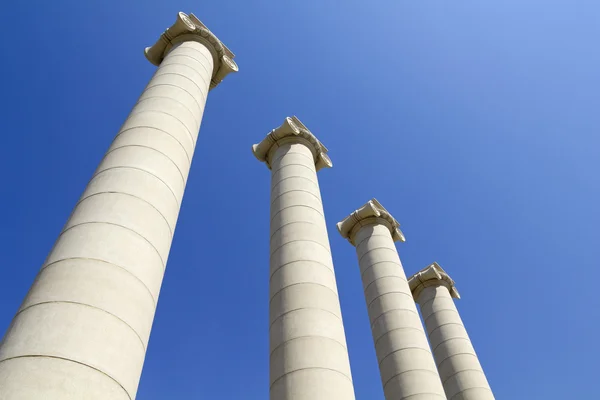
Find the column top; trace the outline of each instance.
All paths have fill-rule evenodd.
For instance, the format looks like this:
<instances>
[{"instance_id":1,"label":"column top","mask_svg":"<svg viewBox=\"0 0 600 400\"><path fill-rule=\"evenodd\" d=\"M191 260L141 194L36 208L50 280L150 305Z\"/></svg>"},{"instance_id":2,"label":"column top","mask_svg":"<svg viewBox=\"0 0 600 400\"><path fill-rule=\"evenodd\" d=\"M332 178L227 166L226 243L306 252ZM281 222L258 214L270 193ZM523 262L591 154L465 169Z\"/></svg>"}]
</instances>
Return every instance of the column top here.
<instances>
[{"instance_id":1,"label":"column top","mask_svg":"<svg viewBox=\"0 0 600 400\"><path fill-rule=\"evenodd\" d=\"M304 144L310 149L313 155L317 172L323 168L329 168L333 165L331 160L327 154L328 150L300 120L295 116L285 118L283 124L277 128L272 130L261 142L252 146L252 150L255 157L261 162L265 162L269 169L271 169L271 160L275 150L285 143L300 143Z\"/></svg>"},{"instance_id":2,"label":"column top","mask_svg":"<svg viewBox=\"0 0 600 400\"><path fill-rule=\"evenodd\" d=\"M210 89L215 87L230 73L238 71L238 67L234 60L235 55L193 14L188 15L182 12L179 12L175 23L162 34L154 45L146 48L145 53L146 58L153 64L158 66L174 45L187 41L195 41L205 45L212 55L214 63L213 75L211 80Z\"/></svg>"},{"instance_id":3,"label":"column top","mask_svg":"<svg viewBox=\"0 0 600 400\"><path fill-rule=\"evenodd\" d=\"M445 272L437 262L435 262L422 270L416 273L408 279L409 285L415 301L417 300L422 290L427 287L434 286L438 286L442 285L448 288L452 298L460 299L460 295L457 289L456 289L454 280Z\"/></svg>"},{"instance_id":4,"label":"column top","mask_svg":"<svg viewBox=\"0 0 600 400\"><path fill-rule=\"evenodd\" d=\"M400 223L374 198L360 208L356 210L343 220L337 224L337 229L341 235L354 245L354 238L356 234L363 226L375 224L382 224L388 227L394 241L405 242L405 238L402 232L399 228Z\"/></svg>"}]
</instances>

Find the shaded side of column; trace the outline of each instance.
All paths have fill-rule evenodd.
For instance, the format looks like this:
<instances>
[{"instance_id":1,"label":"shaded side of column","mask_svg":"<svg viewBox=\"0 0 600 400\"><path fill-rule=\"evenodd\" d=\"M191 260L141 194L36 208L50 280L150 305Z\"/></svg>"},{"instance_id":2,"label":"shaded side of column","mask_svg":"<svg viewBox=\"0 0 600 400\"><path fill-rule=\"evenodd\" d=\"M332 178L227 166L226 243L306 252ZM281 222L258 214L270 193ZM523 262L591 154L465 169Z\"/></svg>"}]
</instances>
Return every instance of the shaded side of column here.
<instances>
[{"instance_id":1,"label":"shaded side of column","mask_svg":"<svg viewBox=\"0 0 600 400\"><path fill-rule=\"evenodd\" d=\"M214 69L214 57L206 44L186 40L173 44L114 140L86 188L11 324L0 346L0 397L4 400L57 399L135 399L162 280Z\"/></svg>"},{"instance_id":2,"label":"shaded side of column","mask_svg":"<svg viewBox=\"0 0 600 400\"><path fill-rule=\"evenodd\" d=\"M356 248L374 342L385 396L387 400L435 400L446 399L428 343L394 241L404 240L396 220L374 199L337 225L340 231Z\"/></svg>"},{"instance_id":3,"label":"shaded side of column","mask_svg":"<svg viewBox=\"0 0 600 400\"><path fill-rule=\"evenodd\" d=\"M482 368L452 297L459 298L453 282L436 262L411 278L411 286L421 310L437 366L448 400L493 400L494 397Z\"/></svg>"},{"instance_id":4,"label":"shaded side of column","mask_svg":"<svg viewBox=\"0 0 600 400\"><path fill-rule=\"evenodd\" d=\"M354 393L347 348L330 248L316 170L316 159L318 165L317 143L306 138L315 139L296 118L286 120L286 125L293 124L299 134L282 135L272 134L273 141L265 161L272 170L271 193L270 258L270 400L354 400Z\"/></svg>"}]
</instances>

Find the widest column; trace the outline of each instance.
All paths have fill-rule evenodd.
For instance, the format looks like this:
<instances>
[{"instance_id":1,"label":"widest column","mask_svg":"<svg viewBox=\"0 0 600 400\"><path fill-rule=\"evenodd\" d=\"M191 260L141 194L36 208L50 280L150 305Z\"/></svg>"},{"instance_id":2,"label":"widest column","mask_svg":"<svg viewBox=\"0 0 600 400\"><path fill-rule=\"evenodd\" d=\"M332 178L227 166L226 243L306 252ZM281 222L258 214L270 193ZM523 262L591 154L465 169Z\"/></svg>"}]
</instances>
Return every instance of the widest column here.
<instances>
[{"instance_id":1,"label":"widest column","mask_svg":"<svg viewBox=\"0 0 600 400\"><path fill-rule=\"evenodd\" d=\"M325 147L316 138L296 117L286 118L283 125L269 133L261 143L253 146L254 155L261 161L265 162L271 171L270 276L270 400L354 400L354 393L343 323L317 175L319 169L332 166Z\"/></svg>"},{"instance_id":2,"label":"widest column","mask_svg":"<svg viewBox=\"0 0 600 400\"><path fill-rule=\"evenodd\" d=\"M418 312L394 243L396 241L405 242L398 223L375 198L337 224L340 234L356 247L374 343L386 400L437 400L446 399Z\"/></svg>"},{"instance_id":3,"label":"widest column","mask_svg":"<svg viewBox=\"0 0 600 400\"><path fill-rule=\"evenodd\" d=\"M493 400L494 397L482 368L454 302L453 298L460 298L453 281L443 269L436 262L411 277L409 283L414 297L420 306L437 366L448 400Z\"/></svg>"},{"instance_id":4,"label":"widest column","mask_svg":"<svg viewBox=\"0 0 600 400\"><path fill-rule=\"evenodd\" d=\"M229 73L237 70L232 53L192 14L179 13L176 23L165 32L154 46L146 49L146 57L159 67L117 135L77 204L0 344L0 400L130 400L135 398L164 271L209 89L214 87Z\"/></svg>"}]
</instances>

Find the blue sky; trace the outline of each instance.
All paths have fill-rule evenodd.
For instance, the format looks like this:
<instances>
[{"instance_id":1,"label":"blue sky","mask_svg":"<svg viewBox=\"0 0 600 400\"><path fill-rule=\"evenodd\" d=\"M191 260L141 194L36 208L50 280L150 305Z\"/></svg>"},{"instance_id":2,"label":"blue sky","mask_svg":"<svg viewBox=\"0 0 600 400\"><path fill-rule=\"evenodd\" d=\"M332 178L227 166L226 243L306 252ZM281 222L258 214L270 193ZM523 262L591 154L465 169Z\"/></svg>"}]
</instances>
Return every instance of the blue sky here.
<instances>
[{"instance_id":1,"label":"blue sky","mask_svg":"<svg viewBox=\"0 0 600 400\"><path fill-rule=\"evenodd\" d=\"M454 277L462 296L458 306L497 399L600 399L598 381L600 303L597 290L600 171L600 4L596 1L333 1L103 1L37 1L5 3L0 17L5 37L0 66L2 70L2 197L2 278L0 282L0 335L4 332L92 173L154 70L142 54L174 20L177 11L193 12L235 52L240 69L210 94L166 273L137 399L268 399L268 243L269 171L251 155L250 147L290 114L296 114L328 148L335 167L319 174L342 306L357 399L383 399L355 252L335 231L335 223L374 196L400 221L408 242L397 246L408 276L436 260Z\"/></svg>"}]
</instances>

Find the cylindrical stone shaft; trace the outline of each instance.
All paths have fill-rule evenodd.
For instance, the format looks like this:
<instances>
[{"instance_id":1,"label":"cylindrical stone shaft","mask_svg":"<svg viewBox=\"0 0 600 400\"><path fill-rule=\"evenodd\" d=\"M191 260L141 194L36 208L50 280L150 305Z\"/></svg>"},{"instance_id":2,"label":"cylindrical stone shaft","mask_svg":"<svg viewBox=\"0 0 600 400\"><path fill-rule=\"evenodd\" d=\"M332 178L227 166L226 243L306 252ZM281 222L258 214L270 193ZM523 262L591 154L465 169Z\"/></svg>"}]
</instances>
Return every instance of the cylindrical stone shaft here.
<instances>
[{"instance_id":1,"label":"cylindrical stone shaft","mask_svg":"<svg viewBox=\"0 0 600 400\"><path fill-rule=\"evenodd\" d=\"M353 400L354 396L349 360L334 270L313 154L306 144L293 142L280 145L274 152L270 164L272 172L271 190L270 257L270 400Z\"/></svg>"},{"instance_id":2,"label":"cylindrical stone shaft","mask_svg":"<svg viewBox=\"0 0 600 400\"><path fill-rule=\"evenodd\" d=\"M421 310L437 366L448 400L493 400L494 397L482 368L457 309L454 301L447 287L440 284L423 288L419 295L417 300L420 305Z\"/></svg>"},{"instance_id":3,"label":"cylindrical stone shaft","mask_svg":"<svg viewBox=\"0 0 600 400\"><path fill-rule=\"evenodd\" d=\"M213 72L213 58L208 48L198 42L188 41L173 47L163 61L120 130L86 188L11 324L0 346L0 400L65 400L69 399L104 400L130 400L135 398L165 268Z\"/></svg>"},{"instance_id":4,"label":"cylindrical stone shaft","mask_svg":"<svg viewBox=\"0 0 600 400\"><path fill-rule=\"evenodd\" d=\"M386 400L436 400L445 399L444 392L410 288L392 237L389 227L383 224L368 224L359 229L354 237L368 310L379 367Z\"/></svg>"}]
</instances>

